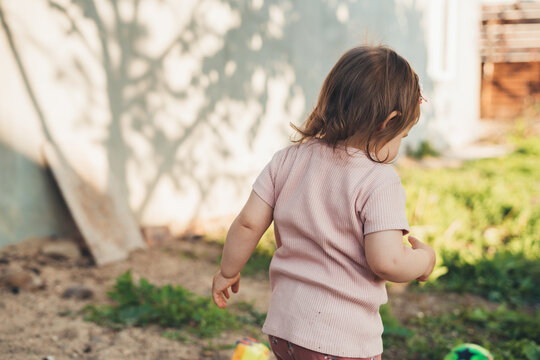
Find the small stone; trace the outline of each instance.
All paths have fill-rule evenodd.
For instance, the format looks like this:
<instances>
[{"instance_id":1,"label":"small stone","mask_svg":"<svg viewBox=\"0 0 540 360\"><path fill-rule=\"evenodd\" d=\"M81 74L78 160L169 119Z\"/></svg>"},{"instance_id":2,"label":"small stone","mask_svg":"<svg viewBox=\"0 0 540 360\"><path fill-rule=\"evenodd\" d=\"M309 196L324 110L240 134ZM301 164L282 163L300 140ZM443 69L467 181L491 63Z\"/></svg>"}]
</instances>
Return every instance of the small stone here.
<instances>
[{"instance_id":1,"label":"small stone","mask_svg":"<svg viewBox=\"0 0 540 360\"><path fill-rule=\"evenodd\" d=\"M90 353L92 350L92 348L90 344L87 344L83 350L84 353Z\"/></svg>"},{"instance_id":2,"label":"small stone","mask_svg":"<svg viewBox=\"0 0 540 360\"><path fill-rule=\"evenodd\" d=\"M15 271L9 272L0 279L0 283L12 289L27 289L33 286L33 278L31 273L27 271L22 270L20 271Z\"/></svg>"},{"instance_id":3,"label":"small stone","mask_svg":"<svg viewBox=\"0 0 540 360\"><path fill-rule=\"evenodd\" d=\"M45 283L42 279L42 278L36 275L32 274L32 287L31 285L30 289L44 289L45 287Z\"/></svg>"},{"instance_id":4,"label":"small stone","mask_svg":"<svg viewBox=\"0 0 540 360\"><path fill-rule=\"evenodd\" d=\"M79 247L74 241L70 239L65 238L63 239L57 239L50 242L44 245L41 249L42 253L52 258L60 260L78 260L81 256L81 252Z\"/></svg>"},{"instance_id":5,"label":"small stone","mask_svg":"<svg viewBox=\"0 0 540 360\"><path fill-rule=\"evenodd\" d=\"M77 286L72 286L68 288L63 292L62 297L63 298L72 298L80 300L84 300L87 299L92 298L94 294L92 290L91 289L81 285L75 285Z\"/></svg>"}]
</instances>

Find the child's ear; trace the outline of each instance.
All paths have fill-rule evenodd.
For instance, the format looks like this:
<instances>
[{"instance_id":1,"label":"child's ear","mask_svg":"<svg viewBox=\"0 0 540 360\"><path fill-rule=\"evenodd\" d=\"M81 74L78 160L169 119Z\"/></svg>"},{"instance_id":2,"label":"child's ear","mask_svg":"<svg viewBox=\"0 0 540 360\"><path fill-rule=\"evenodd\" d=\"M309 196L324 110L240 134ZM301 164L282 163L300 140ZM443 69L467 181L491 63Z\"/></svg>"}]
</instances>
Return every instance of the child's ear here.
<instances>
[{"instance_id":1,"label":"child's ear","mask_svg":"<svg viewBox=\"0 0 540 360\"><path fill-rule=\"evenodd\" d=\"M380 127L380 131L381 130L385 129L389 122L391 120L401 115L401 113L395 110L391 112L383 122Z\"/></svg>"}]
</instances>

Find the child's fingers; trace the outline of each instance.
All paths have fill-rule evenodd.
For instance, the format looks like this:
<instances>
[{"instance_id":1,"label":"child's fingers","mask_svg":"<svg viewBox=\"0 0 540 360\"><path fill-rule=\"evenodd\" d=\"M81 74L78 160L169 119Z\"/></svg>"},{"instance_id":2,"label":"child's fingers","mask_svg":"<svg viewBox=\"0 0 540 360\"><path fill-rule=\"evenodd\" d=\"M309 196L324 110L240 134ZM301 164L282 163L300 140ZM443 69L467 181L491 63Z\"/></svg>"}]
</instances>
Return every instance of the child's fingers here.
<instances>
[{"instance_id":1,"label":"child's fingers","mask_svg":"<svg viewBox=\"0 0 540 360\"><path fill-rule=\"evenodd\" d=\"M227 299L231 298L230 297L230 295L228 289L228 288L227 288L222 291L222 292Z\"/></svg>"},{"instance_id":2,"label":"child's fingers","mask_svg":"<svg viewBox=\"0 0 540 360\"><path fill-rule=\"evenodd\" d=\"M238 293L240 284L240 279L238 279L232 286L231 288L234 293Z\"/></svg>"},{"instance_id":3,"label":"child's fingers","mask_svg":"<svg viewBox=\"0 0 540 360\"><path fill-rule=\"evenodd\" d=\"M221 294L221 293L214 291L212 293L212 297L214 302L218 307L223 309L226 308L226 302Z\"/></svg>"}]
</instances>

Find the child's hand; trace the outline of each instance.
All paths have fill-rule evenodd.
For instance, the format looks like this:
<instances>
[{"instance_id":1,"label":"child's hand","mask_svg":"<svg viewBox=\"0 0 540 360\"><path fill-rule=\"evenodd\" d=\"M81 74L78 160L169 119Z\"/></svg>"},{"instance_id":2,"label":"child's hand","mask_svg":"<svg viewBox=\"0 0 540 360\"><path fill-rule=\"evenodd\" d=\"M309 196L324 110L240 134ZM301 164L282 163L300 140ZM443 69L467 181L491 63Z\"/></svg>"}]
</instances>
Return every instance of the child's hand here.
<instances>
[{"instance_id":1,"label":"child's hand","mask_svg":"<svg viewBox=\"0 0 540 360\"><path fill-rule=\"evenodd\" d=\"M425 251L429 257L428 267L427 268L423 275L416 279L419 281L427 281L434 268L436 260L435 250L430 246L426 244L412 236L409 236L408 239L411 244L413 249L420 249Z\"/></svg>"},{"instance_id":2,"label":"child's hand","mask_svg":"<svg viewBox=\"0 0 540 360\"><path fill-rule=\"evenodd\" d=\"M230 287L234 293L237 293L239 289L240 279L240 272L235 276L231 278L227 278L222 275L220 271L216 273L213 279L212 290L212 297L215 304L222 309L226 308L226 303L230 296L228 288Z\"/></svg>"}]
</instances>

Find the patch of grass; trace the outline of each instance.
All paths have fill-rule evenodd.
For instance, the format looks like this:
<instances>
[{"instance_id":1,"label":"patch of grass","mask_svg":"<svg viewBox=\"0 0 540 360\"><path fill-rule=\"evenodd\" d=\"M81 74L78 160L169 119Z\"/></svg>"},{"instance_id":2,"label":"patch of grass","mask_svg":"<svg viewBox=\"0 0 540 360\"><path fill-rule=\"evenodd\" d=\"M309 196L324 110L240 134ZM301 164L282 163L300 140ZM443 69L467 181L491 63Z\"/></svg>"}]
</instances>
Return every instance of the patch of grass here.
<instances>
[{"instance_id":1,"label":"patch of grass","mask_svg":"<svg viewBox=\"0 0 540 360\"><path fill-rule=\"evenodd\" d=\"M108 292L108 296L115 301L115 305L92 305L85 307L84 311L86 320L92 321L102 325L120 329L125 326L143 326L149 324L157 324L162 326L181 329L202 338L210 338L218 335L225 330L238 329L240 325L236 315L215 306L210 298L197 296L181 286L166 285L161 288L151 284L145 279L141 278L138 287L133 281L129 270L117 278L113 291Z\"/></svg>"},{"instance_id":2,"label":"patch of grass","mask_svg":"<svg viewBox=\"0 0 540 360\"><path fill-rule=\"evenodd\" d=\"M490 258L481 258L473 262L468 261L461 257L457 252L452 253L442 253L442 262L447 269L447 273L440 277L437 281L430 284L427 288L449 290L461 293L469 293L481 295L494 302L507 302L514 305L536 304L540 298L540 288L538 284L540 277L540 261L528 259L523 253L497 252Z\"/></svg>"},{"instance_id":3,"label":"patch of grass","mask_svg":"<svg viewBox=\"0 0 540 360\"><path fill-rule=\"evenodd\" d=\"M426 316L409 319L406 323L408 330L403 327L385 311L381 311L385 328L383 336L386 352L391 353L399 353L402 358L424 360L441 359L455 346L462 343L476 343L486 348L494 355L496 360L507 359L524 359L531 360L538 359L540 355L540 329L538 325L540 321L540 310L533 314L529 314L508 309L503 305L494 311L490 311L480 307L474 307L462 309L432 317ZM394 329L398 329L397 333L393 333Z\"/></svg>"},{"instance_id":4,"label":"patch of grass","mask_svg":"<svg viewBox=\"0 0 540 360\"><path fill-rule=\"evenodd\" d=\"M540 257L540 198L540 167L537 162L540 155L540 138L533 137L524 139L514 139L516 150L505 157L466 162L463 167L456 169L399 169L407 195L407 215L412 227L412 233L433 246L440 256L436 271L440 277L436 280L438 289L457 290L476 293L490 299L513 304L538 303L538 290L540 283L538 272Z\"/></svg>"}]
</instances>

